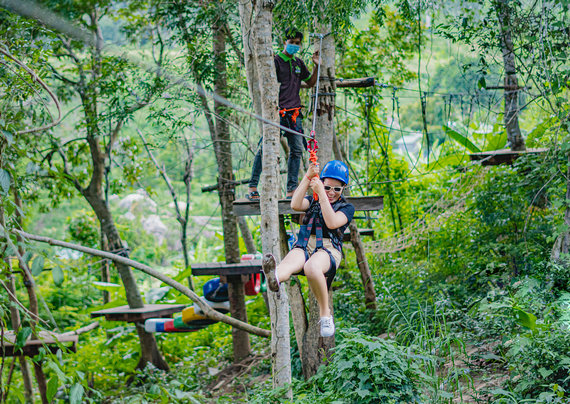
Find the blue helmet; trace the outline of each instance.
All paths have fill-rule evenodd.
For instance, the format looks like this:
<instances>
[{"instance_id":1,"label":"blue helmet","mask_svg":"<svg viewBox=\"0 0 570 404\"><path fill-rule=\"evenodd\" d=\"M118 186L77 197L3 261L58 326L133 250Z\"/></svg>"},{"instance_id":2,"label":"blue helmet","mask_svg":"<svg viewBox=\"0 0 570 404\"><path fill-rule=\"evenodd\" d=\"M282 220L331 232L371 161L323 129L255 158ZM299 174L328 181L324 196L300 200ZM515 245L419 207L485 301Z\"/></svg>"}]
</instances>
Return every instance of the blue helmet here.
<instances>
[{"instance_id":1,"label":"blue helmet","mask_svg":"<svg viewBox=\"0 0 570 404\"><path fill-rule=\"evenodd\" d=\"M208 300L212 302L223 302L229 300L228 289L228 285L221 282L220 278L215 278L210 280L203 285L203 291L204 297Z\"/></svg>"},{"instance_id":2,"label":"blue helmet","mask_svg":"<svg viewBox=\"0 0 570 404\"><path fill-rule=\"evenodd\" d=\"M331 160L325 165L320 175L320 179L331 178L340 181L345 185L347 185L349 181L349 171L348 167L344 162L337 160Z\"/></svg>"}]
</instances>

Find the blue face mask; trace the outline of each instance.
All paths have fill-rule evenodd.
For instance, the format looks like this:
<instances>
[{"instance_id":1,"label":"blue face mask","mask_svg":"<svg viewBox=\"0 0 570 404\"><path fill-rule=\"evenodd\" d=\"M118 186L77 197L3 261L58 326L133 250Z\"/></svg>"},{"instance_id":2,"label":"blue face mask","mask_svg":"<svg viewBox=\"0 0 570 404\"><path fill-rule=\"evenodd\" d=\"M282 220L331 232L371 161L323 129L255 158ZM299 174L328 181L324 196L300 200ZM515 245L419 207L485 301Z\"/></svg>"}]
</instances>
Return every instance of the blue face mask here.
<instances>
[{"instance_id":1,"label":"blue face mask","mask_svg":"<svg viewBox=\"0 0 570 404\"><path fill-rule=\"evenodd\" d=\"M297 53L300 49L300 45L290 44L286 44L285 50L289 55L293 55Z\"/></svg>"}]
</instances>

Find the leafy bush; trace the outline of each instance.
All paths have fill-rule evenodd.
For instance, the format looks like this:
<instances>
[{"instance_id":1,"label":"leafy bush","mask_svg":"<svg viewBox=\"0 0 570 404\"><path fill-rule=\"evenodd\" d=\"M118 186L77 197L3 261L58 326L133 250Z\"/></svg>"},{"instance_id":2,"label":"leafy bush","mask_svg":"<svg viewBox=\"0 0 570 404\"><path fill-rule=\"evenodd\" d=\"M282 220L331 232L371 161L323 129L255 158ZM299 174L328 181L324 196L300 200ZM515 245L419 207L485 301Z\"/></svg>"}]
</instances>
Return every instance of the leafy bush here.
<instances>
[{"instance_id":1,"label":"leafy bush","mask_svg":"<svg viewBox=\"0 0 570 404\"><path fill-rule=\"evenodd\" d=\"M536 333L517 336L507 343L508 350L506 356L512 369L512 377L510 383L515 393L524 398L544 398L548 395L554 397L563 397L565 392L570 391L570 380L568 376L570 371L570 335L567 329L559 327L553 327L547 330L537 329Z\"/></svg>"},{"instance_id":2,"label":"leafy bush","mask_svg":"<svg viewBox=\"0 0 570 404\"><path fill-rule=\"evenodd\" d=\"M342 342L336 347L334 356L328 366L322 366L314 377L304 384L296 396L296 402L327 403L333 402L372 403L382 402L391 403L407 403L420 402L420 387L418 382L423 378L419 365L419 357L399 347L390 341L379 338L367 336L357 332L341 332Z\"/></svg>"}]
</instances>

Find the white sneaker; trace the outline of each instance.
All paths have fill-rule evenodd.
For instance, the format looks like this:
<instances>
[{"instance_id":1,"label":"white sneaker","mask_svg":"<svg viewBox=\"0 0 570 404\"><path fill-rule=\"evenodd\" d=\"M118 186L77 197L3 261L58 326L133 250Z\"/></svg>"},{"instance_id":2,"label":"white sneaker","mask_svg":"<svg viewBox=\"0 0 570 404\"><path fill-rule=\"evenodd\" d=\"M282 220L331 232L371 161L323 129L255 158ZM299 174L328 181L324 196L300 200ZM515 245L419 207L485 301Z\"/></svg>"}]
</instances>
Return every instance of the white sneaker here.
<instances>
[{"instance_id":1,"label":"white sneaker","mask_svg":"<svg viewBox=\"0 0 570 404\"><path fill-rule=\"evenodd\" d=\"M334 322L332 317L321 317L320 320L320 333L322 337L330 337L334 335L335 333L335 327Z\"/></svg>"}]
</instances>

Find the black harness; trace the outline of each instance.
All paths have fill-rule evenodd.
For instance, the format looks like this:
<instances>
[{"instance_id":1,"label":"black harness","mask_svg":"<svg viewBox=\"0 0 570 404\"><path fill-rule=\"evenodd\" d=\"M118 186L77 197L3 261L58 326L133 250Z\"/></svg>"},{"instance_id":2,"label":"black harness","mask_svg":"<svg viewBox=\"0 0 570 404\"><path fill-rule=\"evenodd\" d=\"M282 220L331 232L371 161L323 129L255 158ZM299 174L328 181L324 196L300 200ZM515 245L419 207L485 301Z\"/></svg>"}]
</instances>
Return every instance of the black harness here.
<instances>
[{"instance_id":1,"label":"black harness","mask_svg":"<svg viewBox=\"0 0 570 404\"><path fill-rule=\"evenodd\" d=\"M325 274L328 288L330 288L333 280L336 273L337 265L336 261L331 253L323 244L323 226L324 220L318 201L313 200L310 205L305 215L305 218L298 234L297 240L292 248L300 248L304 251L306 260L310 259L306 248L314 225L315 229L316 244L314 252L320 249L324 250L329 255L330 261L330 265L329 269ZM340 251L342 251L342 236L339 229L332 230L327 229L328 235L333 246ZM339 210L348 204L342 196L332 206L335 212ZM302 269L299 275L305 275Z\"/></svg>"}]
</instances>

